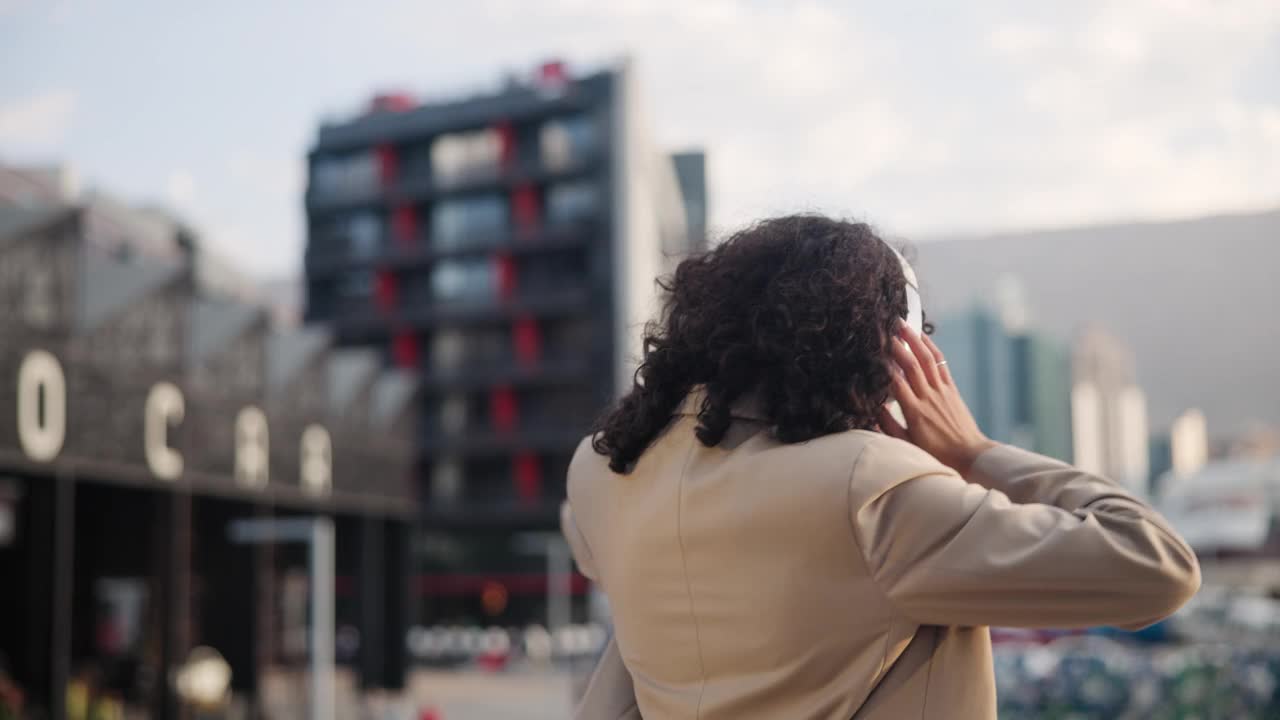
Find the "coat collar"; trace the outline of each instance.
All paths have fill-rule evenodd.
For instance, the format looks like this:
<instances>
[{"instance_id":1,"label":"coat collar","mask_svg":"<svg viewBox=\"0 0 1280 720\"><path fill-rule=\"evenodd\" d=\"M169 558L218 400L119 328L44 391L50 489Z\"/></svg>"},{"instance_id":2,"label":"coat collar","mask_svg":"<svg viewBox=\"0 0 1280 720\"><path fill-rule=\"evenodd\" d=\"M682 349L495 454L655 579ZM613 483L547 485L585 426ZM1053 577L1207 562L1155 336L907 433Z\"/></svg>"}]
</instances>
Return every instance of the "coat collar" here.
<instances>
[{"instance_id":1,"label":"coat collar","mask_svg":"<svg viewBox=\"0 0 1280 720\"><path fill-rule=\"evenodd\" d=\"M730 416L734 418L766 422L767 418L758 397L755 393L748 392L741 396L730 405ZM686 396L677 410L677 414L696 416L700 411L706 396L705 386L697 384Z\"/></svg>"}]
</instances>

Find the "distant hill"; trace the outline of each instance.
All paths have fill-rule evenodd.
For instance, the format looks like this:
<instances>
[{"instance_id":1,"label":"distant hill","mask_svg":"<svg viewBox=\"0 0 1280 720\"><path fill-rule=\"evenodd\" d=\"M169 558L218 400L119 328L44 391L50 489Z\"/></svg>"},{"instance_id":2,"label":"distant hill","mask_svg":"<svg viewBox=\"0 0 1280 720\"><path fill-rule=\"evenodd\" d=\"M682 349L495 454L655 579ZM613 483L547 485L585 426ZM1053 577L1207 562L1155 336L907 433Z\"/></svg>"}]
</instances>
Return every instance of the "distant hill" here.
<instances>
[{"instance_id":1,"label":"distant hill","mask_svg":"<svg viewBox=\"0 0 1280 720\"><path fill-rule=\"evenodd\" d=\"M1280 215L1280 211L1216 216L1184 221L1123 224L926 241L916 245L926 311L935 319L980 299L992 299L999 277L1010 272L1022 281L1033 325L1066 341L1083 325L1097 323L1128 342L1135 353L1139 379L1147 392L1151 427L1161 430L1184 408L1199 407L1206 412L1211 435L1232 434L1261 422L1280 426Z\"/></svg>"}]
</instances>

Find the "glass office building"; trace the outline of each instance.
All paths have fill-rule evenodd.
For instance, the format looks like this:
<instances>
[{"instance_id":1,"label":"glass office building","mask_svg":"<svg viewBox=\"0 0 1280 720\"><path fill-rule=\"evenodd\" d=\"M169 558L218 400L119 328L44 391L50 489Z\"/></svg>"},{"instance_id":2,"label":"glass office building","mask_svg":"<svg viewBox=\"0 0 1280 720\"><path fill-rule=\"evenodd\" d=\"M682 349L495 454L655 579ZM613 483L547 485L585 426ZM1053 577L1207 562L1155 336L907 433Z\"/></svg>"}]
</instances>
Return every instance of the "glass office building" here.
<instances>
[{"instance_id":1,"label":"glass office building","mask_svg":"<svg viewBox=\"0 0 1280 720\"><path fill-rule=\"evenodd\" d=\"M1071 361L1066 348L1041 334L1024 328L1010 330L992 309L976 306L967 311L948 315L939 320L933 338L949 359L948 366L957 385L983 431L994 440L1010 443L1067 461L1072 459L1071 394Z\"/></svg>"}]
</instances>

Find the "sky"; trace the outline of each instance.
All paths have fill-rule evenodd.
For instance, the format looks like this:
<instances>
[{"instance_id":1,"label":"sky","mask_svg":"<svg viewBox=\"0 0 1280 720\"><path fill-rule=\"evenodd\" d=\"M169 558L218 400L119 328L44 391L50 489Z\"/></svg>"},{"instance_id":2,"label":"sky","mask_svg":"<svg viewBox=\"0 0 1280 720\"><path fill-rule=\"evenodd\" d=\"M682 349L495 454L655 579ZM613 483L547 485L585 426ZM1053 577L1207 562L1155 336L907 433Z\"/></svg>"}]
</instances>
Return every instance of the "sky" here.
<instances>
[{"instance_id":1,"label":"sky","mask_svg":"<svg viewBox=\"0 0 1280 720\"><path fill-rule=\"evenodd\" d=\"M808 209L868 220L892 236L909 240L1008 229L1175 217L1280 206L1280 3L1275 0L1131 0L1030 3L1018 1L766 2L742 0L469 0L465 2L217 2L0 0L0 163L67 162L83 183L138 202L165 203L191 222L210 246L261 278L298 273L305 239L302 211L306 155L321 120L350 114L378 90L405 90L424 97L449 98L493 87L506 71L524 72L553 57L585 72L629 56L637 69L654 135L662 148L707 150L712 230L726 230L767 214Z\"/></svg>"}]
</instances>

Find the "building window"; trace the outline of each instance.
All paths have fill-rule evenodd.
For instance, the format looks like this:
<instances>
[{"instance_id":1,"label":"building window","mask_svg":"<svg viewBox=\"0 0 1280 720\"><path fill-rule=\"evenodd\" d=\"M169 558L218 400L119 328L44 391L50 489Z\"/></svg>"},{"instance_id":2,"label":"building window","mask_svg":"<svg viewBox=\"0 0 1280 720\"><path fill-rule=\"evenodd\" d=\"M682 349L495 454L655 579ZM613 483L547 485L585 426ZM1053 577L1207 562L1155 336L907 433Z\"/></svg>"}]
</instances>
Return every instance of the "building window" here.
<instances>
[{"instance_id":1,"label":"building window","mask_svg":"<svg viewBox=\"0 0 1280 720\"><path fill-rule=\"evenodd\" d=\"M584 162L595 150L599 140L595 122L592 117L585 115L578 115L548 121L539 130L539 148L543 167L552 170L562 170Z\"/></svg>"},{"instance_id":2,"label":"building window","mask_svg":"<svg viewBox=\"0 0 1280 720\"><path fill-rule=\"evenodd\" d=\"M463 260L442 260L432 269L430 282L433 299L437 301L455 301L489 299L493 297L495 290L495 278L492 264L486 259L467 259Z\"/></svg>"},{"instance_id":3,"label":"building window","mask_svg":"<svg viewBox=\"0 0 1280 720\"><path fill-rule=\"evenodd\" d=\"M596 219L601 208L599 186L590 180L554 184L548 188L546 206L546 220L548 225L553 226L572 225Z\"/></svg>"},{"instance_id":4,"label":"building window","mask_svg":"<svg viewBox=\"0 0 1280 720\"><path fill-rule=\"evenodd\" d=\"M438 137L431 145L431 166L433 179L444 186L475 178L495 175L501 168L503 145L501 134L496 129L486 129L463 133L451 133Z\"/></svg>"},{"instance_id":5,"label":"building window","mask_svg":"<svg viewBox=\"0 0 1280 720\"><path fill-rule=\"evenodd\" d=\"M432 467L431 476L430 493L433 501L446 505L452 505L460 498L462 486L462 469L461 464L458 460L450 458L437 461Z\"/></svg>"},{"instance_id":6,"label":"building window","mask_svg":"<svg viewBox=\"0 0 1280 720\"><path fill-rule=\"evenodd\" d=\"M429 361L432 372L446 376L458 372L485 372L509 366L513 363L513 345L511 333L506 328L470 328L466 330L440 330L431 337Z\"/></svg>"},{"instance_id":7,"label":"building window","mask_svg":"<svg viewBox=\"0 0 1280 720\"><path fill-rule=\"evenodd\" d=\"M370 271L360 271L347 274L337 283L337 294L344 299L364 299L370 297L373 293L375 281L374 273Z\"/></svg>"},{"instance_id":8,"label":"building window","mask_svg":"<svg viewBox=\"0 0 1280 720\"><path fill-rule=\"evenodd\" d=\"M521 412L521 420L527 427L570 428L576 429L585 426L598 410L598 403L593 393L585 389L571 388L529 390L521 393L518 399Z\"/></svg>"},{"instance_id":9,"label":"building window","mask_svg":"<svg viewBox=\"0 0 1280 720\"><path fill-rule=\"evenodd\" d=\"M596 342L591 319L560 319L548 321L542 324L545 346L551 351L582 361L587 359L587 354L595 348Z\"/></svg>"},{"instance_id":10,"label":"building window","mask_svg":"<svg viewBox=\"0 0 1280 720\"><path fill-rule=\"evenodd\" d=\"M438 421L438 426L443 434L450 435L457 435L463 432L467 427L469 412L469 403L466 395L459 393L451 393L443 398L440 407Z\"/></svg>"},{"instance_id":11,"label":"building window","mask_svg":"<svg viewBox=\"0 0 1280 720\"><path fill-rule=\"evenodd\" d=\"M519 269L519 285L517 290L523 296L563 292L567 289L582 287L587 274L587 259L585 253L578 249L564 251L550 252L527 256L521 259Z\"/></svg>"},{"instance_id":12,"label":"building window","mask_svg":"<svg viewBox=\"0 0 1280 720\"><path fill-rule=\"evenodd\" d=\"M431 344L431 365L436 372L447 372L457 370L463 365L466 349L465 340L461 332L454 330L442 330L433 337Z\"/></svg>"},{"instance_id":13,"label":"building window","mask_svg":"<svg viewBox=\"0 0 1280 720\"><path fill-rule=\"evenodd\" d=\"M320 194L341 196L346 195L361 194L375 190L380 186L380 165L377 155L371 152L358 153L317 159L312 166L311 179L312 189Z\"/></svg>"},{"instance_id":14,"label":"building window","mask_svg":"<svg viewBox=\"0 0 1280 720\"><path fill-rule=\"evenodd\" d=\"M431 240L435 249L453 249L506 233L509 227L509 207L506 198L497 194L486 194L443 201L436 205L432 213Z\"/></svg>"},{"instance_id":15,"label":"building window","mask_svg":"<svg viewBox=\"0 0 1280 720\"><path fill-rule=\"evenodd\" d=\"M511 479L510 461L506 458L492 457L493 458L473 459L467 462L464 469L466 479L463 490L463 503L488 507L515 505L516 499Z\"/></svg>"},{"instance_id":16,"label":"building window","mask_svg":"<svg viewBox=\"0 0 1280 720\"><path fill-rule=\"evenodd\" d=\"M381 218L372 212L361 212L351 217L347 222L347 230L346 235L348 252L351 257L358 259L366 259L376 256L380 251L383 244L384 229Z\"/></svg>"}]
</instances>

